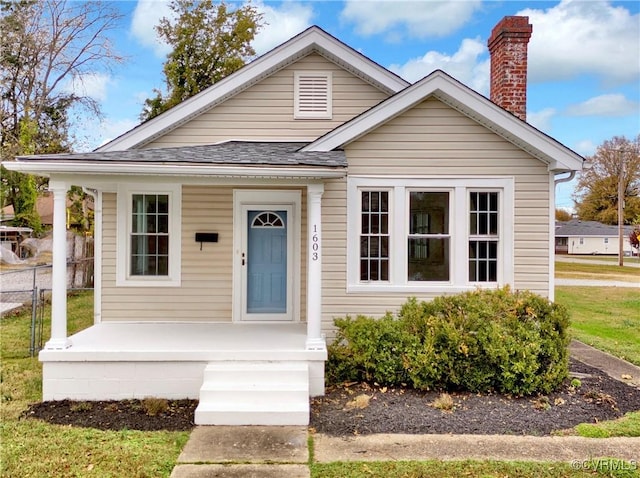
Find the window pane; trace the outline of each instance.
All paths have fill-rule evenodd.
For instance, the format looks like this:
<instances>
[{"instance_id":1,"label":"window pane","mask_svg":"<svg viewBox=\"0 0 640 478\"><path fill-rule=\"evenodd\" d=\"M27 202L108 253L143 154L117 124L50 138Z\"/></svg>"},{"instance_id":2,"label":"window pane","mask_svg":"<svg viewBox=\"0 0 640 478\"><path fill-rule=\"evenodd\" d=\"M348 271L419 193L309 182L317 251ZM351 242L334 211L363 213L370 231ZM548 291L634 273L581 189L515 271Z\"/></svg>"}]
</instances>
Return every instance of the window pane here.
<instances>
[{"instance_id":1,"label":"window pane","mask_svg":"<svg viewBox=\"0 0 640 478\"><path fill-rule=\"evenodd\" d=\"M132 213L135 214L139 214L143 213L144 196L139 194L136 194L132 195Z\"/></svg>"},{"instance_id":2,"label":"window pane","mask_svg":"<svg viewBox=\"0 0 640 478\"><path fill-rule=\"evenodd\" d=\"M155 195L145 195L145 201L146 213L149 214L155 214L157 211L156 205L157 201L157 196Z\"/></svg>"},{"instance_id":3,"label":"window pane","mask_svg":"<svg viewBox=\"0 0 640 478\"><path fill-rule=\"evenodd\" d=\"M159 215L157 218L157 232L159 233L168 234L169 230L169 226L168 215Z\"/></svg>"},{"instance_id":4,"label":"window pane","mask_svg":"<svg viewBox=\"0 0 640 478\"><path fill-rule=\"evenodd\" d=\"M449 281L449 238L409 238L408 247L408 281Z\"/></svg>"},{"instance_id":5,"label":"window pane","mask_svg":"<svg viewBox=\"0 0 640 478\"><path fill-rule=\"evenodd\" d=\"M449 192L410 192L410 234L447 234L449 229L448 224L448 216L449 196Z\"/></svg>"},{"instance_id":6,"label":"window pane","mask_svg":"<svg viewBox=\"0 0 640 478\"><path fill-rule=\"evenodd\" d=\"M168 275L168 257L166 256L161 256L159 257L158 258L156 275Z\"/></svg>"},{"instance_id":7,"label":"window pane","mask_svg":"<svg viewBox=\"0 0 640 478\"><path fill-rule=\"evenodd\" d=\"M469 280L472 282L497 282L497 265L498 245L498 241L469 241Z\"/></svg>"}]
</instances>

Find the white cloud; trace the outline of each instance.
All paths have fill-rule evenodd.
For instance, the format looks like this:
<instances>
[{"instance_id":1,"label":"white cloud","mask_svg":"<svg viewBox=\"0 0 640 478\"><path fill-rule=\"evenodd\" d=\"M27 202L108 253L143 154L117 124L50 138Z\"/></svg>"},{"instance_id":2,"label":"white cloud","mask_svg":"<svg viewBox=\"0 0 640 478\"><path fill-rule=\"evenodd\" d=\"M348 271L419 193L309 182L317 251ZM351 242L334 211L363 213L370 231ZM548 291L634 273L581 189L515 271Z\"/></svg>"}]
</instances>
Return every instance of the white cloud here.
<instances>
[{"instance_id":1,"label":"white cloud","mask_svg":"<svg viewBox=\"0 0 640 478\"><path fill-rule=\"evenodd\" d=\"M579 142L575 145L573 149L577 152L583 156L591 156L596 152L597 146L592 140L587 139Z\"/></svg>"},{"instance_id":2,"label":"white cloud","mask_svg":"<svg viewBox=\"0 0 640 478\"><path fill-rule=\"evenodd\" d=\"M159 38L154 28L159 22L161 18L166 17L171 18L173 12L170 10L168 2L155 0L139 0L133 13L131 27L131 34L144 46L153 49L156 56L164 58L171 50L169 45Z\"/></svg>"},{"instance_id":3,"label":"white cloud","mask_svg":"<svg viewBox=\"0 0 640 478\"><path fill-rule=\"evenodd\" d=\"M397 41L399 33L396 29L405 30L405 34L411 37L420 38L444 36L453 32L462 27L481 6L481 0L451 1L413 1L391 0L377 1L347 0L341 15L341 21L355 24L356 33L366 36L382 33L389 33Z\"/></svg>"},{"instance_id":4,"label":"white cloud","mask_svg":"<svg viewBox=\"0 0 640 478\"><path fill-rule=\"evenodd\" d=\"M345 6L340 15L342 21L355 24L356 33L366 36L387 32L390 36L389 40L398 40L400 33L396 28L406 31L407 35L415 38L438 37L448 35L463 26L482 5L481 0L453 1L440 1L432 0L424 1L386 0L379 1L347 0Z\"/></svg>"},{"instance_id":5,"label":"white cloud","mask_svg":"<svg viewBox=\"0 0 640 478\"><path fill-rule=\"evenodd\" d=\"M546 132L551 131L551 123L552 119L556 116L556 110L553 108L546 108L542 110L535 112L527 112L527 122L529 123L541 131Z\"/></svg>"},{"instance_id":6,"label":"white cloud","mask_svg":"<svg viewBox=\"0 0 640 478\"><path fill-rule=\"evenodd\" d=\"M82 97L89 97L99 102L104 102L107 97L107 87L114 81L109 75L100 73L90 73L75 77L66 85L65 90Z\"/></svg>"},{"instance_id":7,"label":"white cloud","mask_svg":"<svg viewBox=\"0 0 640 478\"><path fill-rule=\"evenodd\" d=\"M138 125L140 122L129 119L124 119L116 120L109 118L107 118L100 122L100 136L97 140L97 146L101 146L114 139Z\"/></svg>"},{"instance_id":8,"label":"white cloud","mask_svg":"<svg viewBox=\"0 0 640 478\"><path fill-rule=\"evenodd\" d=\"M392 65L388 68L408 81L415 82L437 69L441 69L466 85L481 93L487 95L489 88L489 80L490 60L479 62L479 58L486 50L484 43L478 39L463 39L459 49L453 55L449 55L434 51L427 52L424 56L412 59L402 65Z\"/></svg>"},{"instance_id":9,"label":"white cloud","mask_svg":"<svg viewBox=\"0 0 640 478\"><path fill-rule=\"evenodd\" d=\"M533 33L529 46L529 77L531 81L538 82L570 79L583 74L595 74L607 84L617 84L638 81L640 74L640 14L633 15L623 6L615 7L603 0L585 1L562 0L558 5L546 10L528 9L520 11L516 15L527 15L533 27Z\"/></svg>"},{"instance_id":10,"label":"white cloud","mask_svg":"<svg viewBox=\"0 0 640 478\"><path fill-rule=\"evenodd\" d=\"M253 43L254 48L258 55L265 53L299 33L311 25L311 20L313 16L313 10L311 4L304 5L299 3L291 2L283 2L279 8L272 7L261 2L253 4L259 12L263 14L264 26L256 36Z\"/></svg>"},{"instance_id":11,"label":"white cloud","mask_svg":"<svg viewBox=\"0 0 640 478\"><path fill-rule=\"evenodd\" d=\"M567 108L566 113L571 116L595 116L622 117L634 114L638 114L638 103L630 100L621 94L604 94L590 99L579 104L572 105Z\"/></svg>"}]
</instances>

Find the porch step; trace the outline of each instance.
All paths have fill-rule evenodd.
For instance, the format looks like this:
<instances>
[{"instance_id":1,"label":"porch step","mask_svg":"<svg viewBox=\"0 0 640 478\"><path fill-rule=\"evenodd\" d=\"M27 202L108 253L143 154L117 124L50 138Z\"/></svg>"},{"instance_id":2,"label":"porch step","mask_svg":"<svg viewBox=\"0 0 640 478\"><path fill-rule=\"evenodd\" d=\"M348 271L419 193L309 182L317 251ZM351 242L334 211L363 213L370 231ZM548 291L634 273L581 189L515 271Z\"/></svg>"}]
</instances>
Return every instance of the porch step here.
<instances>
[{"instance_id":1,"label":"porch step","mask_svg":"<svg viewBox=\"0 0 640 478\"><path fill-rule=\"evenodd\" d=\"M309 377L308 364L304 362L272 362L227 361L209 363L205 369L203 384L200 391L200 400L195 412L195 423L201 425L307 425L309 421Z\"/></svg>"}]
</instances>

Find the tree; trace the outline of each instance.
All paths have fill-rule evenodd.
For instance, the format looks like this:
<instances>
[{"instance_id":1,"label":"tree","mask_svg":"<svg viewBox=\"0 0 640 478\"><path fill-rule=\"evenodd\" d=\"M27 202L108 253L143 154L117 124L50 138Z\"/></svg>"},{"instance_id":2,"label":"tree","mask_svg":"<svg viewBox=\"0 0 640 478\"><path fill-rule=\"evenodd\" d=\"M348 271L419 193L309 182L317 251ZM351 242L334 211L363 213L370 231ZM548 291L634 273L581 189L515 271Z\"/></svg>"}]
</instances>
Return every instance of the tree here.
<instances>
[{"instance_id":1,"label":"tree","mask_svg":"<svg viewBox=\"0 0 640 478\"><path fill-rule=\"evenodd\" d=\"M640 226L636 226L629 234L629 238L630 244L632 248L637 249L639 253L640 251Z\"/></svg>"},{"instance_id":2,"label":"tree","mask_svg":"<svg viewBox=\"0 0 640 478\"><path fill-rule=\"evenodd\" d=\"M590 167L582 172L577 184L574 198L578 217L582 220L593 220L608 224L618 224L618 189L620 178L622 182L624 203L624 224L631 224L634 218L640 215L640 134L636 139L632 141L622 137L614 137L610 140L604 141L593 156L587 158Z\"/></svg>"},{"instance_id":3,"label":"tree","mask_svg":"<svg viewBox=\"0 0 640 478\"><path fill-rule=\"evenodd\" d=\"M212 0L173 0L169 6L175 14L175 21L164 17L156 27L157 34L174 49L168 55L163 67L168 94L164 96L159 90L154 90L155 96L146 100L143 111L140 116L141 120L149 120L205 89L242 67L255 53L251 43L262 26L262 14L258 13L255 7L247 4L231 10L224 2L215 5Z\"/></svg>"},{"instance_id":4,"label":"tree","mask_svg":"<svg viewBox=\"0 0 640 478\"><path fill-rule=\"evenodd\" d=\"M17 155L70 152L73 147L70 116L72 111L86 110L95 115L100 115L99 105L93 98L73 92L73 85L98 72L107 70L124 59L113 51L108 33L117 26L123 15L109 4L100 2L78 2L62 0L28 0L8 1L0 0L0 114L0 153L3 161L13 160ZM38 190L47 184L43 178L28 178L20 173L9 171L2 167L2 178L0 196L1 206L13 205L17 224L38 228L39 221L34 208Z\"/></svg>"},{"instance_id":5,"label":"tree","mask_svg":"<svg viewBox=\"0 0 640 478\"><path fill-rule=\"evenodd\" d=\"M556 208L555 213L555 220L564 222L568 221L572 219L572 217L571 213L563 209Z\"/></svg>"}]
</instances>

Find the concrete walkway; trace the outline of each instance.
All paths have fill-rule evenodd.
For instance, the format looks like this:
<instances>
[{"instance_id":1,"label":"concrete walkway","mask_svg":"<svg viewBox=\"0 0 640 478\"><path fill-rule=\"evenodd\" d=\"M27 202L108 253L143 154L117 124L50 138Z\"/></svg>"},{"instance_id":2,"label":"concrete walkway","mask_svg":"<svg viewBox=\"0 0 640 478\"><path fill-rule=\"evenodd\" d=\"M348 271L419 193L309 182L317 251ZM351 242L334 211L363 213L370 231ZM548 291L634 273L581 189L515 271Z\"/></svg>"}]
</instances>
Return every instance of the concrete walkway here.
<instances>
[{"instance_id":1,"label":"concrete walkway","mask_svg":"<svg viewBox=\"0 0 640 478\"><path fill-rule=\"evenodd\" d=\"M575 286L598 287L611 287L634 288L640 288L640 276L637 282L615 281L606 281L585 279L561 278L555 278L555 286Z\"/></svg>"},{"instance_id":2,"label":"concrete walkway","mask_svg":"<svg viewBox=\"0 0 640 478\"><path fill-rule=\"evenodd\" d=\"M430 435L380 434L349 437L335 437L313 433L314 462L325 463L337 461L445 460L502 460L568 462L576 466L586 468L599 458L618 458L638 463L640 459L640 438L623 438L593 439L574 436L546 436L542 437L503 435ZM310 476L309 467L308 430L304 427L249 427L198 426L194 429L170 478L252 478L306 478ZM640 368L575 340L570 347L571 356L589 365L599 368L615 379L640 387Z\"/></svg>"}]
</instances>

